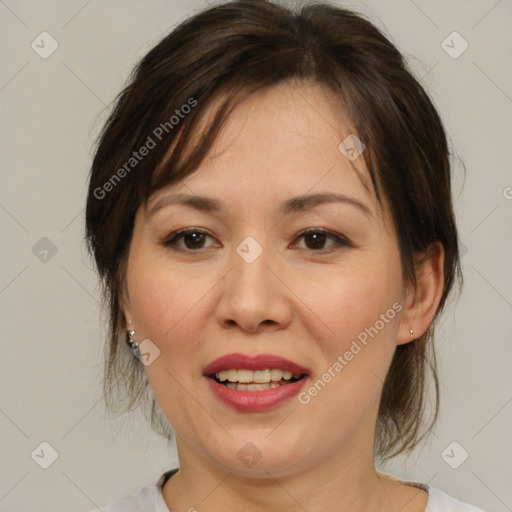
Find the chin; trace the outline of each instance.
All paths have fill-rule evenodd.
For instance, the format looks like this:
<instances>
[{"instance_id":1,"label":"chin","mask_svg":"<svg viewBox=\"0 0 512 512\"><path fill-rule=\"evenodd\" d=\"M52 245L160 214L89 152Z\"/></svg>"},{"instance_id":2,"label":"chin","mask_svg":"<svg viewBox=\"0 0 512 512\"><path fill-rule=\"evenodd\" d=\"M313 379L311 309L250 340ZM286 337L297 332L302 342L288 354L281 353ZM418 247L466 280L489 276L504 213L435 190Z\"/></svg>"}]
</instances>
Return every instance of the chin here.
<instances>
[{"instance_id":1,"label":"chin","mask_svg":"<svg viewBox=\"0 0 512 512\"><path fill-rule=\"evenodd\" d=\"M306 456L301 450L305 443L299 437L296 443L284 442L276 436L276 440L264 437L269 434L267 429L260 437L253 434L246 436L241 436L229 443L229 447L221 448L218 453L210 453L210 457L219 468L226 472L245 477L262 478L267 478L285 476L300 470Z\"/></svg>"}]
</instances>

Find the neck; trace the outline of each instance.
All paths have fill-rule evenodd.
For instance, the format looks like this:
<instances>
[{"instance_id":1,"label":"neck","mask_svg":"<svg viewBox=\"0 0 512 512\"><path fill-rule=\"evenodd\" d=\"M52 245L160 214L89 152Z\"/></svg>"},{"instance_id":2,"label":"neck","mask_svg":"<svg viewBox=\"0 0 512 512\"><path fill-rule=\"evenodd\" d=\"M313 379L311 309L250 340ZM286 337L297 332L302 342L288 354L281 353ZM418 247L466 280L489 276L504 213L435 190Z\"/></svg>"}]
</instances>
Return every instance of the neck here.
<instances>
[{"instance_id":1,"label":"neck","mask_svg":"<svg viewBox=\"0 0 512 512\"><path fill-rule=\"evenodd\" d=\"M165 485L162 493L165 501L170 510L191 510L215 512L230 510L281 512L284 506L289 512L318 512L328 510L358 512L391 509L391 487L396 485L380 475L375 469L373 453L363 453L361 446L355 446L352 454L342 453L333 455L327 460L320 460L304 469L281 475L277 475L270 470L263 470L255 477L238 474L218 467L201 457L181 440L177 438L178 451L180 455L180 470Z\"/></svg>"}]
</instances>

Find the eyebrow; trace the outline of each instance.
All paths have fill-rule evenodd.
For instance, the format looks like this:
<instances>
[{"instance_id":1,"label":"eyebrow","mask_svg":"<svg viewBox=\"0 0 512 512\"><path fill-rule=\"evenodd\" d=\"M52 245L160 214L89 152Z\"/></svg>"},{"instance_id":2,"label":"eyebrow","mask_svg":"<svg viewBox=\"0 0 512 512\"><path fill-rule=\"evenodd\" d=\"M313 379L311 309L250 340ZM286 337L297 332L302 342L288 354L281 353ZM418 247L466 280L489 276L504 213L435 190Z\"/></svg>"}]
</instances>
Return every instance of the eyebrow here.
<instances>
[{"instance_id":1,"label":"eyebrow","mask_svg":"<svg viewBox=\"0 0 512 512\"><path fill-rule=\"evenodd\" d=\"M371 218L372 213L369 207L357 199L343 194L333 193L317 193L315 194L308 194L291 198L284 201L280 204L279 212L283 215L306 211L323 204L336 203L344 203L355 207ZM166 206L176 204L186 206L204 212L221 214L224 210L223 203L217 199L204 196L192 195L179 193L162 198L150 208L149 215L153 214L158 210Z\"/></svg>"}]
</instances>

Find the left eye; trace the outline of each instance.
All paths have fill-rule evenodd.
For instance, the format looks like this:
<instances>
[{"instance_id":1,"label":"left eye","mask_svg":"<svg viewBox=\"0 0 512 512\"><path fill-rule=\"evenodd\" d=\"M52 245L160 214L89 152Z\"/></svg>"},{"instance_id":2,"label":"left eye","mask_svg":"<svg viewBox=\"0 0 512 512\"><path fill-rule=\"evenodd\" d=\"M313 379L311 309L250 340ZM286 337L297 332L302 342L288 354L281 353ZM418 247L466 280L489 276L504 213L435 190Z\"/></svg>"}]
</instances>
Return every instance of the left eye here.
<instances>
[{"instance_id":1,"label":"left eye","mask_svg":"<svg viewBox=\"0 0 512 512\"><path fill-rule=\"evenodd\" d=\"M306 244L306 249L312 251L329 250L341 246L351 246L350 242L345 237L326 231L318 229L310 229L305 231L304 231L298 235L297 239L303 238ZM324 247L325 243L330 238L333 242L329 247Z\"/></svg>"}]
</instances>

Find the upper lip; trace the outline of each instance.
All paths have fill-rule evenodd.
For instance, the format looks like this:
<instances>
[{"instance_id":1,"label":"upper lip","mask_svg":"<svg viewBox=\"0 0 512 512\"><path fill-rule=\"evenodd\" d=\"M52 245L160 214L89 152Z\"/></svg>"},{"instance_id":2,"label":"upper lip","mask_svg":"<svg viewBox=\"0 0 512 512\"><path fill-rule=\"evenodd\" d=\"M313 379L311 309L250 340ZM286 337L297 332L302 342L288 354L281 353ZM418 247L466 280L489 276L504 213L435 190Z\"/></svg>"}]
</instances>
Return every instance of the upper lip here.
<instances>
[{"instance_id":1,"label":"upper lip","mask_svg":"<svg viewBox=\"0 0 512 512\"><path fill-rule=\"evenodd\" d=\"M307 374L311 373L308 369L288 359L272 354L261 354L254 356L250 356L239 353L235 353L222 356L209 363L204 370L204 375L208 376L224 370L235 369L261 370L268 369L280 369L284 371L289 371L296 374Z\"/></svg>"}]
</instances>

